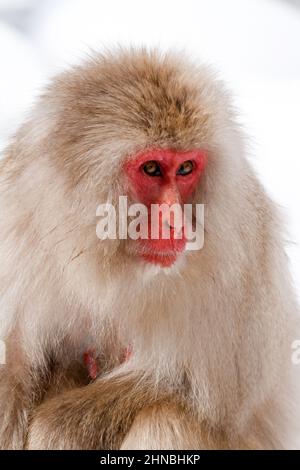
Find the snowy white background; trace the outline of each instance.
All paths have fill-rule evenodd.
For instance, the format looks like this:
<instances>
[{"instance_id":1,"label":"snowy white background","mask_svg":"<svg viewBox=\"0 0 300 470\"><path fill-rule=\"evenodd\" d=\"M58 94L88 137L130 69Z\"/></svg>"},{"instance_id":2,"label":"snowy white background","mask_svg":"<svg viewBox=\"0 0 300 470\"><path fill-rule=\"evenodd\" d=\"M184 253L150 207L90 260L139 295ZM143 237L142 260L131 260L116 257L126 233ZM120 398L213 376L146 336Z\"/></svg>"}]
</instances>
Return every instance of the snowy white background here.
<instances>
[{"instance_id":1,"label":"snowy white background","mask_svg":"<svg viewBox=\"0 0 300 470\"><path fill-rule=\"evenodd\" d=\"M217 67L233 92L235 101L240 113L240 120L251 137L249 151L256 169L269 192L285 211L290 235L288 251L292 264L294 279L300 297L300 219L299 215L300 189L300 0L82 0L0 0L0 149L4 147L12 134L24 117L42 86L59 69L78 60L91 48L98 50L111 44L143 44L184 49L196 59L207 61Z\"/></svg>"}]
</instances>

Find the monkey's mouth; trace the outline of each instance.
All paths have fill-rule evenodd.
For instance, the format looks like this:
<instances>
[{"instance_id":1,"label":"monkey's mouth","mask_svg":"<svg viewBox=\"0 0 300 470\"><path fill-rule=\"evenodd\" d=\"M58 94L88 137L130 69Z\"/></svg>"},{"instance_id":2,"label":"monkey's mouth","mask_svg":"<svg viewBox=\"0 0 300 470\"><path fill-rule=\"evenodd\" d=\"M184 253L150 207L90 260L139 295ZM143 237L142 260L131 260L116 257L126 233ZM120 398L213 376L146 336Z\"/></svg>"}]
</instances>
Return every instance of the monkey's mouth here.
<instances>
[{"instance_id":1,"label":"monkey's mouth","mask_svg":"<svg viewBox=\"0 0 300 470\"><path fill-rule=\"evenodd\" d=\"M163 267L168 267L172 265L177 261L178 255L184 251L186 243L186 239L176 239L172 238L170 239L153 239L139 240L140 249L140 254L144 261L148 263L157 264Z\"/></svg>"},{"instance_id":2,"label":"monkey's mouth","mask_svg":"<svg viewBox=\"0 0 300 470\"><path fill-rule=\"evenodd\" d=\"M148 254L143 254L142 256L144 260L148 263L159 265L163 267L169 267L173 265L176 262L177 258L177 254L160 254L150 253Z\"/></svg>"}]
</instances>

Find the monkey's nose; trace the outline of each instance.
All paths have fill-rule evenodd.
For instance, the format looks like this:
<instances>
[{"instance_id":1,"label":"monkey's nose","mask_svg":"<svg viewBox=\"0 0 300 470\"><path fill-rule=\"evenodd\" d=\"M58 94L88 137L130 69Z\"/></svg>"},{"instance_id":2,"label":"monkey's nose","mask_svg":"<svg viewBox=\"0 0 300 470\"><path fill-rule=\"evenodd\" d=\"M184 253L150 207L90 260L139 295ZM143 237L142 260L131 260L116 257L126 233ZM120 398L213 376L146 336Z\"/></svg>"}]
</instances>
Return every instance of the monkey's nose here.
<instances>
[{"instance_id":1,"label":"monkey's nose","mask_svg":"<svg viewBox=\"0 0 300 470\"><path fill-rule=\"evenodd\" d=\"M175 204L180 204L180 196L177 189L173 187L171 187L164 191L161 198L161 204L165 204L169 206L171 206Z\"/></svg>"}]
</instances>

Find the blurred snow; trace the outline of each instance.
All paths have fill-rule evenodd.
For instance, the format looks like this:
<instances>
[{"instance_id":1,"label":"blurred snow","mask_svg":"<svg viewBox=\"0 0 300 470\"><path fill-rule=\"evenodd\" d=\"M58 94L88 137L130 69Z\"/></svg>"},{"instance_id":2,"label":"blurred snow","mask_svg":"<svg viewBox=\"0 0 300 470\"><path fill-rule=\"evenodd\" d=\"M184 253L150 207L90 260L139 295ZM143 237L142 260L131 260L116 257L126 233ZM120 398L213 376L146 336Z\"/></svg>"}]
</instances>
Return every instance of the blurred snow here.
<instances>
[{"instance_id":1,"label":"blurred snow","mask_svg":"<svg viewBox=\"0 0 300 470\"><path fill-rule=\"evenodd\" d=\"M242 111L240 119L250 138L249 150L250 158L256 169L268 192L280 206L286 221L288 230L287 251L292 263L292 270L300 300L300 187L299 183L300 163L300 79L292 79L260 78L235 83L236 103Z\"/></svg>"},{"instance_id":2,"label":"blurred snow","mask_svg":"<svg viewBox=\"0 0 300 470\"><path fill-rule=\"evenodd\" d=\"M35 0L0 0L0 9L11 9L22 8L30 6Z\"/></svg>"},{"instance_id":3,"label":"blurred snow","mask_svg":"<svg viewBox=\"0 0 300 470\"><path fill-rule=\"evenodd\" d=\"M240 109L240 120L250 136L250 155L257 170L269 192L286 211L289 225L291 245L289 249L295 281L300 295L300 222L298 206L300 202L300 186L297 181L300 170L300 52L300 10L290 2L277 0L178 0L153 0L149 2L137 0L39 0L0 0L0 147L6 143L10 133L16 129L41 86L54 73L67 65L78 61L91 49L101 50L112 45L148 45L169 48L185 49L195 60L203 60L215 66L233 91L236 106Z\"/></svg>"},{"instance_id":4,"label":"blurred snow","mask_svg":"<svg viewBox=\"0 0 300 470\"><path fill-rule=\"evenodd\" d=\"M0 21L0 62L1 66L0 81L0 151L4 146L13 130L14 131L23 119L37 89L38 83L41 82L44 75L39 59L30 41L24 37L18 32Z\"/></svg>"},{"instance_id":5,"label":"blurred snow","mask_svg":"<svg viewBox=\"0 0 300 470\"><path fill-rule=\"evenodd\" d=\"M107 2L96 0L50 0L42 2L42 6L37 11L36 26L33 31L33 38L49 59L51 66L64 65L66 62L76 60L91 47L96 48L113 45L117 43L141 45L141 43L166 47L186 48L195 56L214 63L225 75L230 77L255 75L270 76L300 77L300 55L297 47L300 35L300 17L296 9L276 0L185 0L184 2L171 0L153 0L149 3L138 0L111 0Z\"/></svg>"}]
</instances>

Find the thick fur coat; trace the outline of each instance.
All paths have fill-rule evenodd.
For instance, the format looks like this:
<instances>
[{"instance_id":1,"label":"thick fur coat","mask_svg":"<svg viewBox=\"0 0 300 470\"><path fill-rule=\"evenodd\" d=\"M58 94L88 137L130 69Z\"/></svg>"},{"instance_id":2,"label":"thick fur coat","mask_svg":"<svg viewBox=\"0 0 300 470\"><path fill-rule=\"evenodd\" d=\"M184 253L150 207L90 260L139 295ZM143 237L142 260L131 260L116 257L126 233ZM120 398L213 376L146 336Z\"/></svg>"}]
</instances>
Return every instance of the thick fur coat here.
<instances>
[{"instance_id":1,"label":"thick fur coat","mask_svg":"<svg viewBox=\"0 0 300 470\"><path fill-rule=\"evenodd\" d=\"M283 245L282 224L276 208L263 189L245 156L244 140L228 95L223 85L206 66L196 66L176 54L131 50L97 56L55 78L43 95L5 153L0 172L0 338L7 346L7 364L0 366L0 448L91 448L95 449L118 448L172 449L205 448L300 448L297 384L300 371L291 361L291 344L299 335L298 308L292 288ZM126 158L147 147L184 149L205 148L208 153L208 162L194 201L205 204L205 240L203 249L184 253L172 268L149 266L136 257L134 245L127 240L100 241L96 235L96 207L103 202L116 203L119 195L127 194L127 183L121 168ZM81 360L83 351L94 348L103 373L91 384ZM133 352L128 362L121 361L122 351L130 343Z\"/></svg>"}]
</instances>

